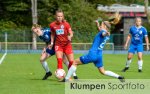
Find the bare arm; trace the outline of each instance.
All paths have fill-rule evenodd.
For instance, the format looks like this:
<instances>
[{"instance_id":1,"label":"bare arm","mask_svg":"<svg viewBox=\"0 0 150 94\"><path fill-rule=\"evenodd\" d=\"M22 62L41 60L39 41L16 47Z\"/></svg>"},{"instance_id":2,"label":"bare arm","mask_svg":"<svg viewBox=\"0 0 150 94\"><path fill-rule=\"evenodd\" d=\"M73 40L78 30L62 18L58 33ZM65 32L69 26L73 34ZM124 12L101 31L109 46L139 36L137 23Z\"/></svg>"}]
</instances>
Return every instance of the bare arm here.
<instances>
[{"instance_id":1,"label":"bare arm","mask_svg":"<svg viewBox=\"0 0 150 94\"><path fill-rule=\"evenodd\" d=\"M48 44L48 48L51 49L52 49L54 42L54 34L55 33L51 32L51 42L52 43Z\"/></svg>"},{"instance_id":2,"label":"bare arm","mask_svg":"<svg viewBox=\"0 0 150 94\"><path fill-rule=\"evenodd\" d=\"M68 40L72 41L71 40L73 36L73 31L69 31L69 32Z\"/></svg>"},{"instance_id":3,"label":"bare arm","mask_svg":"<svg viewBox=\"0 0 150 94\"><path fill-rule=\"evenodd\" d=\"M128 34L124 47L124 49L127 49L128 44L131 38L131 36L132 35Z\"/></svg>"},{"instance_id":4,"label":"bare arm","mask_svg":"<svg viewBox=\"0 0 150 94\"><path fill-rule=\"evenodd\" d=\"M147 50L149 50L149 41L148 36L145 36L146 46Z\"/></svg>"},{"instance_id":5,"label":"bare arm","mask_svg":"<svg viewBox=\"0 0 150 94\"><path fill-rule=\"evenodd\" d=\"M70 25L68 23L67 27L68 31L68 40L71 41L73 36L73 32Z\"/></svg>"},{"instance_id":6,"label":"bare arm","mask_svg":"<svg viewBox=\"0 0 150 94\"><path fill-rule=\"evenodd\" d=\"M54 32L51 32L51 46L53 46L54 42Z\"/></svg>"},{"instance_id":7,"label":"bare arm","mask_svg":"<svg viewBox=\"0 0 150 94\"><path fill-rule=\"evenodd\" d=\"M99 32L101 29L100 25L98 21L96 21L96 25L98 29Z\"/></svg>"}]
</instances>

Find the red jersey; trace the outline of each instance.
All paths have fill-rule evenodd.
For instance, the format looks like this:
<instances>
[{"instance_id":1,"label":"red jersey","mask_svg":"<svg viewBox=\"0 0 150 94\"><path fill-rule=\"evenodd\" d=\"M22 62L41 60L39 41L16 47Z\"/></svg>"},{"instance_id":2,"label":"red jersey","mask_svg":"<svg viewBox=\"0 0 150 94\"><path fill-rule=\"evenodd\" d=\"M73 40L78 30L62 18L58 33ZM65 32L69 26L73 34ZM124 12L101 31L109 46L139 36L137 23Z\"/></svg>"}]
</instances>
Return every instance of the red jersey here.
<instances>
[{"instance_id":1,"label":"red jersey","mask_svg":"<svg viewBox=\"0 0 150 94\"><path fill-rule=\"evenodd\" d=\"M68 22L64 21L60 23L56 21L55 21L51 23L50 26L51 32L54 34L55 38L55 45L65 46L69 43L71 43L68 39L69 32L72 32L70 25Z\"/></svg>"}]
</instances>

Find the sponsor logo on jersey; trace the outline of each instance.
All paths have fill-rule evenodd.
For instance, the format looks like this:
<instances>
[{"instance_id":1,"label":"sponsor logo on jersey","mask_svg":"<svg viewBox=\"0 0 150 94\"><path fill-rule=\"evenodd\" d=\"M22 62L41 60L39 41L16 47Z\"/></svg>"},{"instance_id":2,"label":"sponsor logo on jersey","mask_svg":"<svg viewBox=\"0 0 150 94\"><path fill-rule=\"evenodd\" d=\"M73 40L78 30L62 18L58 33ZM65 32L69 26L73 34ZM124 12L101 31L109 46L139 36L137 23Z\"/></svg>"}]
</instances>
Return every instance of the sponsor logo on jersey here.
<instances>
[{"instance_id":1,"label":"sponsor logo on jersey","mask_svg":"<svg viewBox=\"0 0 150 94\"><path fill-rule=\"evenodd\" d=\"M134 38L136 40L140 40L139 35L137 33Z\"/></svg>"},{"instance_id":2,"label":"sponsor logo on jersey","mask_svg":"<svg viewBox=\"0 0 150 94\"><path fill-rule=\"evenodd\" d=\"M64 34L64 29L56 29L56 34L59 35Z\"/></svg>"},{"instance_id":3,"label":"sponsor logo on jersey","mask_svg":"<svg viewBox=\"0 0 150 94\"><path fill-rule=\"evenodd\" d=\"M139 34L142 34L142 31L140 29Z\"/></svg>"}]
</instances>

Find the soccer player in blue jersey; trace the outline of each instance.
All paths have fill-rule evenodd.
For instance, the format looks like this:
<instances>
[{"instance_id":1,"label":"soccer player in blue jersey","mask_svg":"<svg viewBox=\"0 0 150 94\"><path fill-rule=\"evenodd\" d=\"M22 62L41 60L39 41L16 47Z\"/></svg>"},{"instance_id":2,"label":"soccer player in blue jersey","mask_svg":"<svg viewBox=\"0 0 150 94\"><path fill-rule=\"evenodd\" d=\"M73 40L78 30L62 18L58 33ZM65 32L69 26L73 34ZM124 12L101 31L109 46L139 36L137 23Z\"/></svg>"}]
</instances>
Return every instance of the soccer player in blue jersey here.
<instances>
[{"instance_id":1,"label":"soccer player in blue jersey","mask_svg":"<svg viewBox=\"0 0 150 94\"><path fill-rule=\"evenodd\" d=\"M137 51L138 59L138 72L142 72L142 68L143 62L142 58L143 46L143 38L145 38L146 44L146 49L149 50L149 43L148 36L146 28L141 25L142 23L142 19L139 17L138 16L135 20L135 25L131 26L129 33L127 37L126 42L124 46L124 47L126 50L130 39L131 39L130 47L129 47L127 59L125 68L122 70L124 72L129 69L129 68L131 61L132 58L136 51Z\"/></svg>"},{"instance_id":2,"label":"soccer player in blue jersey","mask_svg":"<svg viewBox=\"0 0 150 94\"><path fill-rule=\"evenodd\" d=\"M55 55L54 45L51 50L50 48L49 50L48 45L51 41L50 38L51 40L50 36L51 36L50 28L42 28L39 26L33 26L32 29L33 32L42 40L46 43L46 45L43 49L40 59L40 61L43 67L46 72L45 77L44 75L43 80L45 80L52 75L52 72L50 70L46 61L48 58L54 55ZM65 55L63 58L63 62L67 65L65 66L69 66L69 63ZM77 78L76 73L73 73L74 80L75 79L79 78L78 77Z\"/></svg>"},{"instance_id":3,"label":"soccer player in blue jersey","mask_svg":"<svg viewBox=\"0 0 150 94\"><path fill-rule=\"evenodd\" d=\"M124 77L121 76L111 71L105 71L103 64L102 54L103 54L102 52L105 45L107 41L108 40L109 40L110 33L108 31L111 26L109 22L108 21L104 21L101 23L101 27L100 30L96 36L95 36L92 46L89 51L88 54L82 56L74 61L72 66L70 68L65 78L66 79L61 80L64 82L65 81L69 81L70 76L71 78L72 72L73 74L76 70L78 65L88 64L89 63L93 62L94 64L98 69L101 74L117 78L121 81L124 81Z\"/></svg>"}]
</instances>

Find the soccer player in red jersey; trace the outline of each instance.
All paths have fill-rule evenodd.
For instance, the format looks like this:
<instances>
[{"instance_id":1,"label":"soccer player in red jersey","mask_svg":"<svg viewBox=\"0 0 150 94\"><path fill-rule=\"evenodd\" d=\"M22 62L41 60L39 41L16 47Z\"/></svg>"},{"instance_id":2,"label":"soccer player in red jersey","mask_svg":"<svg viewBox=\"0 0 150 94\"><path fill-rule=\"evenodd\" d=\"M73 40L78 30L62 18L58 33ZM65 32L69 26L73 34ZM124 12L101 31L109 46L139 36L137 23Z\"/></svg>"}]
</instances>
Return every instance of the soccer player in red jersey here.
<instances>
[{"instance_id":1,"label":"soccer player in red jersey","mask_svg":"<svg viewBox=\"0 0 150 94\"><path fill-rule=\"evenodd\" d=\"M71 40L73 36L73 32L71 28L69 23L64 20L64 14L62 10L57 10L56 13L56 21L55 21L51 23L50 24L51 32L52 30L51 37L51 44L49 46L50 48L55 44L55 49L57 60L58 64L57 67L58 69L62 69L63 68L62 63L63 54L65 54L66 55L69 62L68 70L72 64L74 60L74 56L71 43ZM54 37L55 38L55 42L54 44Z\"/></svg>"}]
</instances>

